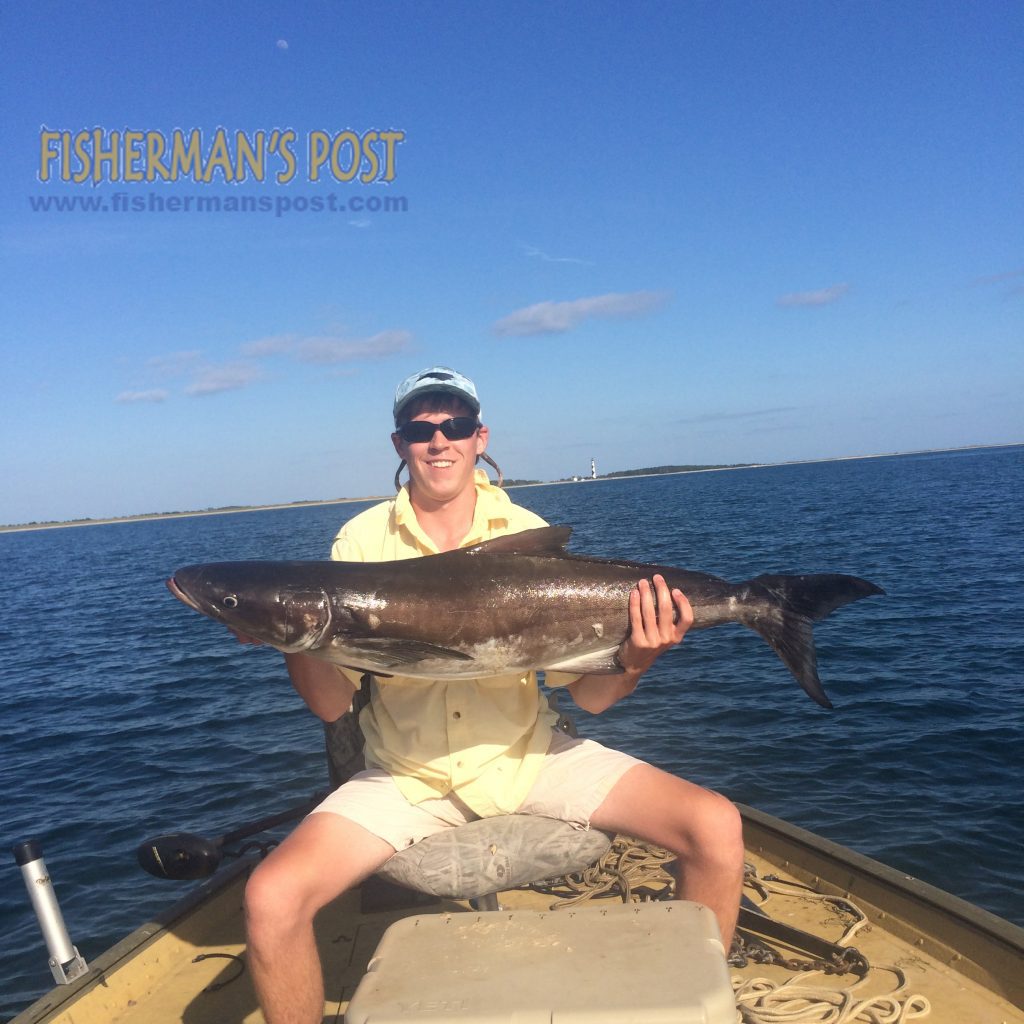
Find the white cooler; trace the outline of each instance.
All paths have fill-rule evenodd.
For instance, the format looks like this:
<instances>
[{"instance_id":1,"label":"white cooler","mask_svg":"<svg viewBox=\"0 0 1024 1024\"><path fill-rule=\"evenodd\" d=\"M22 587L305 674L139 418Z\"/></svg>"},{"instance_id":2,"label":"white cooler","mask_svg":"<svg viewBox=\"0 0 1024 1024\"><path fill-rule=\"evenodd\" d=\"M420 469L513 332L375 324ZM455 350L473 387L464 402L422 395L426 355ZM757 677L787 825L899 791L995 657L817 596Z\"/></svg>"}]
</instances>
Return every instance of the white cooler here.
<instances>
[{"instance_id":1,"label":"white cooler","mask_svg":"<svg viewBox=\"0 0 1024 1024\"><path fill-rule=\"evenodd\" d=\"M688 901L638 904L592 904L580 909L542 912L519 910L415 916L395 923L385 932L351 1001L345 1017L347 1024L416 1024L421 1021L493 1024L579 1024L597 1022L612 1024L734 1024L737 1012L716 920L708 908Z\"/></svg>"}]
</instances>

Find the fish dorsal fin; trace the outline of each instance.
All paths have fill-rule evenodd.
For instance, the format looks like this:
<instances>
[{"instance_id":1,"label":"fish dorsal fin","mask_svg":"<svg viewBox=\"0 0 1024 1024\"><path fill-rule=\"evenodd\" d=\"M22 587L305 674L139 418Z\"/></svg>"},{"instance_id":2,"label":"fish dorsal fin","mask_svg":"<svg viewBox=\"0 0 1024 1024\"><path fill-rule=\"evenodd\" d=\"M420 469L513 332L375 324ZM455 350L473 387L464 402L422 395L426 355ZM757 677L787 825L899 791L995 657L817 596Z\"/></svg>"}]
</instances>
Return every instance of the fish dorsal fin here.
<instances>
[{"instance_id":1,"label":"fish dorsal fin","mask_svg":"<svg viewBox=\"0 0 1024 1024\"><path fill-rule=\"evenodd\" d=\"M547 526L528 530L491 539L465 549L464 553L473 554L494 553L509 554L561 556L566 555L565 548L571 536L572 528L567 526Z\"/></svg>"}]
</instances>

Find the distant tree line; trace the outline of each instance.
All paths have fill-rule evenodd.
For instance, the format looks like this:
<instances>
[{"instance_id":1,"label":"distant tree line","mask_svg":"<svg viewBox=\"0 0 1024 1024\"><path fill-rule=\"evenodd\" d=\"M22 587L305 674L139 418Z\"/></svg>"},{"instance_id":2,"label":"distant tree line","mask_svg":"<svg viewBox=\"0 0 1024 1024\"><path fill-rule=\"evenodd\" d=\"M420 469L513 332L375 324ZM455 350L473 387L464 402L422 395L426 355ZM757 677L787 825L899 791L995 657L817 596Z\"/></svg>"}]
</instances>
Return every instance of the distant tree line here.
<instances>
[{"instance_id":1,"label":"distant tree line","mask_svg":"<svg viewBox=\"0 0 1024 1024\"><path fill-rule=\"evenodd\" d=\"M653 475L708 470L745 468L754 464L742 463L740 464L715 464L693 465L669 465L611 472L599 475L599 478L617 478L644 475Z\"/></svg>"}]
</instances>

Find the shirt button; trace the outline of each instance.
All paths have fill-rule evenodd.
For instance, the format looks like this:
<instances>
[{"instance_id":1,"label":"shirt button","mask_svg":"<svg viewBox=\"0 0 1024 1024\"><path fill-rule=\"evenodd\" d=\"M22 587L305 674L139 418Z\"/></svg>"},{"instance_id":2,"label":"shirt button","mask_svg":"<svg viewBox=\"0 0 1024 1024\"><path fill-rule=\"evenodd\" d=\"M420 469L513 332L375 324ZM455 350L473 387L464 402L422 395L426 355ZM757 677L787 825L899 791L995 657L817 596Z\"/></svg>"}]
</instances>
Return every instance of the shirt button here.
<instances>
[{"instance_id":1,"label":"shirt button","mask_svg":"<svg viewBox=\"0 0 1024 1024\"><path fill-rule=\"evenodd\" d=\"M457 720L461 718L461 712L457 711L455 711L452 715L453 719Z\"/></svg>"}]
</instances>

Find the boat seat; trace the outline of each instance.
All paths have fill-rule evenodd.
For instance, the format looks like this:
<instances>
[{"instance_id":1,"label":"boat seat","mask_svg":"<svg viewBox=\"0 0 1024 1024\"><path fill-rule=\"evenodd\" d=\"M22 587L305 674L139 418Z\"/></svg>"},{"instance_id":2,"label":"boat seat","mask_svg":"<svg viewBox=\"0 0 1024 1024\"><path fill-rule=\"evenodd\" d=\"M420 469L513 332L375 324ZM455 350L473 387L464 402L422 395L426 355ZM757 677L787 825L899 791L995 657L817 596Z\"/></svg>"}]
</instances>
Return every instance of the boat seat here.
<instances>
[{"instance_id":1,"label":"boat seat","mask_svg":"<svg viewBox=\"0 0 1024 1024\"><path fill-rule=\"evenodd\" d=\"M605 854L611 845L611 836L597 829L581 830L565 822L533 815L512 814L480 819L433 835L395 854L377 873L402 886L441 897L477 900L495 894L501 890L584 870ZM479 904L481 909L496 909L496 900Z\"/></svg>"},{"instance_id":2,"label":"boat seat","mask_svg":"<svg viewBox=\"0 0 1024 1024\"><path fill-rule=\"evenodd\" d=\"M532 815L512 814L481 819L435 834L394 855L376 874L406 889L440 897L472 900L476 909L497 909L498 891L583 870L601 858L611 846L612 836L597 829L583 830L559 820ZM364 767L362 751L363 739L356 716L350 712L334 723L324 723L328 764L332 787L338 786ZM558 729L569 735L577 735L571 718L559 712ZM551 695L548 702L558 712L557 696Z\"/></svg>"}]
</instances>

